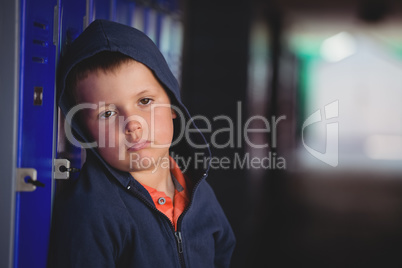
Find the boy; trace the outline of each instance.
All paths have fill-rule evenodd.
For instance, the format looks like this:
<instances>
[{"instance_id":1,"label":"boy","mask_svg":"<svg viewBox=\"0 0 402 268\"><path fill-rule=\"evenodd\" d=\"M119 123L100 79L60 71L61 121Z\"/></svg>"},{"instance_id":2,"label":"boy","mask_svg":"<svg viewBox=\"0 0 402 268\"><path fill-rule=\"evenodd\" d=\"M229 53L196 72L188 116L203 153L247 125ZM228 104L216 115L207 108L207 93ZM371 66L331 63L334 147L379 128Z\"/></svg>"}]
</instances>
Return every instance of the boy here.
<instances>
[{"instance_id":1,"label":"boy","mask_svg":"<svg viewBox=\"0 0 402 268\"><path fill-rule=\"evenodd\" d=\"M67 119L72 117L71 125L81 143L87 147L87 157L78 179L67 189L55 197L48 267L198 267L202 268L219 267L228 267L235 243L232 230L212 190L205 180L209 166L204 170L195 169L196 164L189 165L183 173L170 155L174 149L174 154L186 161L193 160L196 154L211 155L202 133L195 126L185 135L178 135L180 128L190 125L182 122L192 122L189 114L180 99L178 83L170 71L163 57L151 40L138 30L113 22L96 20L70 46L60 65L59 94L59 105Z\"/></svg>"}]
</instances>

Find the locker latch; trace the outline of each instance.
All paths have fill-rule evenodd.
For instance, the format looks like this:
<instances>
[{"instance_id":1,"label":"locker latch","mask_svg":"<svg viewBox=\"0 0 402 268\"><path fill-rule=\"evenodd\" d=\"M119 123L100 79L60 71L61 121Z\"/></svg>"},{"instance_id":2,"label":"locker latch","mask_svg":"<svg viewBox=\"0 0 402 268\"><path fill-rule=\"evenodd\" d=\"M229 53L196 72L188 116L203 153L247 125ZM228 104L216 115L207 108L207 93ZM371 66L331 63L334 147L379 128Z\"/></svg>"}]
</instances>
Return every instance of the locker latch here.
<instances>
[{"instance_id":1,"label":"locker latch","mask_svg":"<svg viewBox=\"0 0 402 268\"><path fill-rule=\"evenodd\" d=\"M69 179L70 175L70 173L79 171L79 169L74 168L70 167L70 161L66 159L55 159L54 162L55 169L54 170L54 179Z\"/></svg>"},{"instance_id":2,"label":"locker latch","mask_svg":"<svg viewBox=\"0 0 402 268\"><path fill-rule=\"evenodd\" d=\"M37 178L37 173L36 169L32 168L17 168L16 171L17 178L16 183L16 191L21 192L31 192L36 190L36 186L39 186L44 187L44 184L38 181Z\"/></svg>"}]
</instances>

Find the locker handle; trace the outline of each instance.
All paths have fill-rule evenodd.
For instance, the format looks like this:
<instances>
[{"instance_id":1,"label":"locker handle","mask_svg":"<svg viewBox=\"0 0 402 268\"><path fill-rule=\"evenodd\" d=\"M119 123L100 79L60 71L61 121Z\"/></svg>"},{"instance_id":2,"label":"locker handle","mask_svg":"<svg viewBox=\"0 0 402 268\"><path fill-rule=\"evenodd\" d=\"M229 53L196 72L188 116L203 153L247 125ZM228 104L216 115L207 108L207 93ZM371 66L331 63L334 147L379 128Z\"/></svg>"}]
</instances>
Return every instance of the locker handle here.
<instances>
[{"instance_id":1,"label":"locker handle","mask_svg":"<svg viewBox=\"0 0 402 268\"><path fill-rule=\"evenodd\" d=\"M44 187L45 185L37 180L37 173L36 169L32 168L17 168L16 171L16 191L19 192L31 192L36 190L36 186L39 186Z\"/></svg>"},{"instance_id":2,"label":"locker handle","mask_svg":"<svg viewBox=\"0 0 402 268\"><path fill-rule=\"evenodd\" d=\"M35 186L41 187L45 187L45 184L37 180L33 180L30 178L25 181L28 183L30 183L34 185Z\"/></svg>"},{"instance_id":3,"label":"locker handle","mask_svg":"<svg viewBox=\"0 0 402 268\"><path fill-rule=\"evenodd\" d=\"M73 167L70 167L70 161L66 159L54 159L54 179L69 179L70 175L70 173L78 172L81 170Z\"/></svg>"}]
</instances>

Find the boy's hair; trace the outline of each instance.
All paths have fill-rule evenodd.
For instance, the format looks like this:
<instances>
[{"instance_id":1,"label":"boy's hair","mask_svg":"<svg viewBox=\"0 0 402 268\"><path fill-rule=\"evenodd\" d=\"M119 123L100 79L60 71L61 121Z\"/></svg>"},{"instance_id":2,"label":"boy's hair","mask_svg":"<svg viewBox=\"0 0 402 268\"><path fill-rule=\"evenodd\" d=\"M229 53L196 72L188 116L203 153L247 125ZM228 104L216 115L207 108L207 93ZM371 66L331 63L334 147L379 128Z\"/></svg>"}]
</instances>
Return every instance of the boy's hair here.
<instances>
[{"instance_id":1,"label":"boy's hair","mask_svg":"<svg viewBox=\"0 0 402 268\"><path fill-rule=\"evenodd\" d=\"M113 72L114 71L123 64L132 61L137 61L132 58L126 55L119 52L103 51L80 62L73 67L66 78L65 86L68 90L67 93L73 102L77 104L76 88L79 81L87 77L90 72L101 70L105 73ZM168 96L172 102L172 93L168 90L166 88L156 76L155 77L164 89Z\"/></svg>"},{"instance_id":2,"label":"boy's hair","mask_svg":"<svg viewBox=\"0 0 402 268\"><path fill-rule=\"evenodd\" d=\"M71 95L69 96L74 100L75 104L77 102L76 89L78 82L83 79L87 77L90 72L101 70L105 73L113 72L114 71L123 64L135 60L130 57L119 52L104 51L96 54L95 55L84 60L75 65L69 73L66 79L66 87Z\"/></svg>"}]
</instances>

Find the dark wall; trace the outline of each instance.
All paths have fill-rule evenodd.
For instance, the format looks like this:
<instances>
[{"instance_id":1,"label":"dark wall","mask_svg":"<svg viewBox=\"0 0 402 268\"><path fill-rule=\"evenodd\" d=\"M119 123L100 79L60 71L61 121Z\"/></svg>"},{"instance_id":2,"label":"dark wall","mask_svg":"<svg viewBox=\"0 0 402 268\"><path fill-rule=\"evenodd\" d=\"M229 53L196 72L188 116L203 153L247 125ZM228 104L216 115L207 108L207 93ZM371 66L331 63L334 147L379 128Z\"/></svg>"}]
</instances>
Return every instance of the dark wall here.
<instances>
[{"instance_id":1,"label":"dark wall","mask_svg":"<svg viewBox=\"0 0 402 268\"><path fill-rule=\"evenodd\" d=\"M242 101L242 118L246 110L245 101L247 82L248 38L250 9L250 3L246 1L212 1L187 1L185 11L185 34L182 79L183 98L192 115L203 115L211 120L213 131L223 127L228 127L227 123L222 120L212 121L216 115L226 115L235 120L237 113L237 102ZM247 248L246 240L248 228L246 224L248 207L249 207L246 175L244 170L224 169L211 169L208 180L215 192L235 232L238 241L233 260L233 267L243 267L244 254L240 254ZM211 146L212 154L216 157L227 157L232 158L235 153L243 154L244 148L237 146L233 148L218 149ZM223 132L217 137L221 145L230 138ZM205 127L202 121L197 123L200 128ZM206 134L208 141L211 138Z\"/></svg>"}]
</instances>

